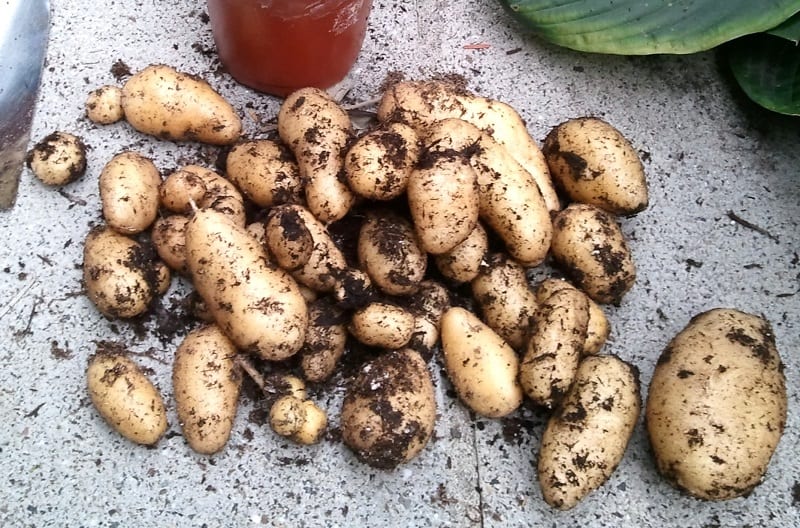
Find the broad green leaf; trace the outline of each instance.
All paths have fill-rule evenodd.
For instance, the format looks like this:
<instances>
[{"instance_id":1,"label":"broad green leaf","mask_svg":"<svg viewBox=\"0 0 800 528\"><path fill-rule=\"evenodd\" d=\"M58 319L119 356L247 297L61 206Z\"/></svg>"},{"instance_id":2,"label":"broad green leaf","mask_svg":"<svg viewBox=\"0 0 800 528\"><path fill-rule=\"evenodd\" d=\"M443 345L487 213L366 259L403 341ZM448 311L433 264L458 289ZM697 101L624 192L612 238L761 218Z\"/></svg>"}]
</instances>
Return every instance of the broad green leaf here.
<instances>
[{"instance_id":1,"label":"broad green leaf","mask_svg":"<svg viewBox=\"0 0 800 528\"><path fill-rule=\"evenodd\" d=\"M631 55L663 53L692 53L709 49L741 36L774 28L800 10L800 0L499 0L511 13L543 38L559 45L581 51Z\"/></svg>"},{"instance_id":2,"label":"broad green leaf","mask_svg":"<svg viewBox=\"0 0 800 528\"><path fill-rule=\"evenodd\" d=\"M727 50L731 69L737 81L748 96L761 106L776 112L792 115L800 115L800 48L790 40L764 33L745 37L730 44Z\"/></svg>"},{"instance_id":3,"label":"broad green leaf","mask_svg":"<svg viewBox=\"0 0 800 528\"><path fill-rule=\"evenodd\" d=\"M800 40L800 13L799 13L780 24L779 26L768 31L769 34L781 37L791 41L797 44Z\"/></svg>"}]
</instances>

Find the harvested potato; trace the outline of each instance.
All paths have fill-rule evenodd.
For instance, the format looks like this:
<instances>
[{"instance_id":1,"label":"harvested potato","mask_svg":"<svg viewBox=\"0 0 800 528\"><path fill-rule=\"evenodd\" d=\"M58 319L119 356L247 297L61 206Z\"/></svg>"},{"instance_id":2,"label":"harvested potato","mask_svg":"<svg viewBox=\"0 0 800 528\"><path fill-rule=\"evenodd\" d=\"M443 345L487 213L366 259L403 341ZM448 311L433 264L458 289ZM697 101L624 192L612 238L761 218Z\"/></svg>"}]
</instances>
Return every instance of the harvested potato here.
<instances>
[{"instance_id":1,"label":"harvested potato","mask_svg":"<svg viewBox=\"0 0 800 528\"><path fill-rule=\"evenodd\" d=\"M563 289L573 289L579 292L585 296L588 303L589 311L589 316L587 328L587 336L582 348L582 355L589 355L598 353L609 337L611 330L610 323L601 306L593 300L587 296L580 290L567 281L553 278L548 278L537 284L534 290L537 298L537 302L541 304L553 294Z\"/></svg>"},{"instance_id":2,"label":"harvested potato","mask_svg":"<svg viewBox=\"0 0 800 528\"><path fill-rule=\"evenodd\" d=\"M488 250L488 237L486 231L479 222L466 239L447 252L434 257L435 264L440 273L448 279L457 283L466 283L471 281L479 274L481 265Z\"/></svg>"},{"instance_id":3,"label":"harvested potato","mask_svg":"<svg viewBox=\"0 0 800 528\"><path fill-rule=\"evenodd\" d=\"M97 226L89 232L84 243L83 266L83 278L87 295L102 314L112 318L131 318L142 314L147 311L157 292L159 281L157 271L154 266L154 256L148 248L106 226Z\"/></svg>"},{"instance_id":4,"label":"harvested potato","mask_svg":"<svg viewBox=\"0 0 800 528\"><path fill-rule=\"evenodd\" d=\"M80 137L64 132L56 131L39 141L28 153L26 157L26 165L40 181L47 185L56 186L62 186L77 180L86 172L86 147Z\"/></svg>"},{"instance_id":5,"label":"harvested potato","mask_svg":"<svg viewBox=\"0 0 800 528\"><path fill-rule=\"evenodd\" d=\"M122 98L122 91L119 87L111 85L104 85L90 92L85 103L85 108L88 119L94 123L105 125L116 123L124 118L124 113L121 100Z\"/></svg>"},{"instance_id":6,"label":"harvested potato","mask_svg":"<svg viewBox=\"0 0 800 528\"><path fill-rule=\"evenodd\" d=\"M399 350L412 350L418 353L426 362L432 359L439 341L441 317L444 312L450 305L450 296L448 290L441 284L433 280L425 280L420 283L418 291L411 297L405 298L408 302L405 307L414 317L414 325L410 341Z\"/></svg>"},{"instance_id":7,"label":"harvested potato","mask_svg":"<svg viewBox=\"0 0 800 528\"><path fill-rule=\"evenodd\" d=\"M355 201L355 196L344 180L344 159L348 142L351 136L351 122L347 113L323 90L309 87L301 89L287 96L281 106L278 116L278 131L281 139L293 152L297 160L301 177L305 183L305 197L308 208L324 225L343 218Z\"/></svg>"},{"instance_id":8,"label":"harvested potato","mask_svg":"<svg viewBox=\"0 0 800 528\"><path fill-rule=\"evenodd\" d=\"M313 382L321 382L330 378L334 373L340 359L344 354L347 341L347 329L345 313L328 297L322 297L309 304L309 323L306 334L305 342L300 352L301 358L301 369L306 380Z\"/></svg>"},{"instance_id":9,"label":"harvested potato","mask_svg":"<svg viewBox=\"0 0 800 528\"><path fill-rule=\"evenodd\" d=\"M171 285L172 273L166 263L161 260L155 260L153 263L154 272L156 277L156 294L159 295L166 293Z\"/></svg>"},{"instance_id":10,"label":"harvested potato","mask_svg":"<svg viewBox=\"0 0 800 528\"><path fill-rule=\"evenodd\" d=\"M542 437L537 466L540 485L545 501L551 506L564 510L570 509L591 492L600 487L612 474L621 462L641 411L641 401L638 369L613 355L597 355L588 357L581 362L572 385L563 402L549 420Z\"/></svg>"},{"instance_id":11,"label":"harvested potato","mask_svg":"<svg viewBox=\"0 0 800 528\"><path fill-rule=\"evenodd\" d=\"M483 416L494 418L506 416L515 411L522 402L523 394L518 381L519 361L515 352L502 338L470 311L460 307L451 307L444 312L441 321L441 343L447 375L455 388L461 400L473 411Z\"/></svg>"},{"instance_id":12,"label":"harvested potato","mask_svg":"<svg viewBox=\"0 0 800 528\"><path fill-rule=\"evenodd\" d=\"M166 65L151 65L130 77L122 88L121 103L126 120L139 132L174 141L195 141L217 145L227 145L238 141L242 130L241 120L232 106L203 79L176 70Z\"/></svg>"},{"instance_id":13,"label":"harvested potato","mask_svg":"<svg viewBox=\"0 0 800 528\"><path fill-rule=\"evenodd\" d=\"M264 225L264 244L277 264L286 271L293 272L305 266L309 261L315 248L314 238L299 208L289 207L276 207L271 210Z\"/></svg>"},{"instance_id":14,"label":"harvested potato","mask_svg":"<svg viewBox=\"0 0 800 528\"><path fill-rule=\"evenodd\" d=\"M345 171L349 187L359 196L371 200L387 201L398 197L405 192L408 180L420 153L419 139L413 128L401 123L391 123L387 127L377 129L361 136L349 149L345 158Z\"/></svg>"},{"instance_id":15,"label":"harvested potato","mask_svg":"<svg viewBox=\"0 0 800 528\"><path fill-rule=\"evenodd\" d=\"M303 184L298 166L292 155L284 145L276 141L263 139L242 142L235 145L228 154L226 160L226 174L229 180L249 199L258 206L265 207L287 203L301 203L303 194Z\"/></svg>"},{"instance_id":16,"label":"harvested potato","mask_svg":"<svg viewBox=\"0 0 800 528\"><path fill-rule=\"evenodd\" d=\"M196 208L210 208L227 215L239 226L246 226L246 215L243 197L237 188L229 181L214 171L197 165L187 165L169 174L161 184L159 191L160 202L164 207L173 212L185 214L189 214Z\"/></svg>"},{"instance_id":17,"label":"harvested potato","mask_svg":"<svg viewBox=\"0 0 800 528\"><path fill-rule=\"evenodd\" d=\"M618 215L631 215L644 210L648 204L648 191L643 165L636 151L627 139L615 128L604 120L594 117L583 117L565 121L552 129L544 140L543 151L554 182L572 201L590 204Z\"/></svg>"},{"instance_id":18,"label":"harvested potato","mask_svg":"<svg viewBox=\"0 0 800 528\"><path fill-rule=\"evenodd\" d=\"M787 397L784 367L776 347L775 337L769 322L761 317L732 309L713 309L693 317L687 326L672 339L659 358L650 383L646 412L647 430L659 471L673 485L698 498L709 500L724 500L747 495L763 480L769 463L782 435L787 417Z\"/></svg>"},{"instance_id":19,"label":"harvested potato","mask_svg":"<svg viewBox=\"0 0 800 528\"><path fill-rule=\"evenodd\" d=\"M158 255L171 269L181 273L187 273L185 246L185 231L186 225L189 221L189 216L178 214L171 215L157 218L152 227L151 232L151 238L154 247Z\"/></svg>"},{"instance_id":20,"label":"harvested potato","mask_svg":"<svg viewBox=\"0 0 800 528\"><path fill-rule=\"evenodd\" d=\"M309 445L319 442L324 434L327 424L327 414L311 400L303 400L291 395L280 397L270 408L270 426L277 434L287 437L300 444Z\"/></svg>"},{"instance_id":21,"label":"harvested potato","mask_svg":"<svg viewBox=\"0 0 800 528\"><path fill-rule=\"evenodd\" d=\"M208 306L220 328L243 351L256 354L263 359L274 361L285 359L295 354L302 347L308 322L306 303L293 279L285 272L271 265L264 249L239 225L228 216L211 209L199 209L186 226L186 258L193 284Z\"/></svg>"},{"instance_id":22,"label":"harvested potato","mask_svg":"<svg viewBox=\"0 0 800 528\"><path fill-rule=\"evenodd\" d=\"M384 302L374 301L357 310L353 313L348 328L351 334L360 342L366 345L390 349L395 349L405 346L411 338L414 328L414 315L402 307Z\"/></svg>"},{"instance_id":23,"label":"harvested potato","mask_svg":"<svg viewBox=\"0 0 800 528\"><path fill-rule=\"evenodd\" d=\"M242 380L242 374L236 362L237 348L216 325L207 325L190 331L176 350L173 364L172 379L177 414L184 437L193 450L202 454L213 454L223 449L230 436L235 419Z\"/></svg>"},{"instance_id":24,"label":"harvested potato","mask_svg":"<svg viewBox=\"0 0 800 528\"><path fill-rule=\"evenodd\" d=\"M357 245L358 259L361 267L369 276L373 284L389 295L408 295L416 291L427 270L427 255L420 245L412 224L405 217L382 210L369 213L359 232Z\"/></svg>"},{"instance_id":25,"label":"harvested potato","mask_svg":"<svg viewBox=\"0 0 800 528\"><path fill-rule=\"evenodd\" d=\"M571 204L556 215L553 221L553 237L551 246L552 256L576 285L597 302L619 304L624 296L635 283L636 273L631 253L626 240L617 221L610 213L589 204Z\"/></svg>"},{"instance_id":26,"label":"harvested potato","mask_svg":"<svg viewBox=\"0 0 800 528\"><path fill-rule=\"evenodd\" d=\"M138 365L126 356L120 347L100 344L96 353L89 358L86 374L88 390L93 404L105 421L116 431L126 438L138 444L153 445L162 437L168 427L166 411L162 396Z\"/></svg>"},{"instance_id":27,"label":"harvested potato","mask_svg":"<svg viewBox=\"0 0 800 528\"><path fill-rule=\"evenodd\" d=\"M370 361L362 367L357 377L347 387L341 411L342 439L359 460L373 467L384 469L392 469L416 457L427 444L433 434L436 412L436 403L433 383L425 361L414 351L393 351L385 353Z\"/></svg>"},{"instance_id":28,"label":"harvested potato","mask_svg":"<svg viewBox=\"0 0 800 528\"><path fill-rule=\"evenodd\" d=\"M151 160L134 151L127 151L114 156L103 168L99 178L99 186L103 217L109 226L121 233L130 235L143 232L151 226L157 217L159 204L159 189L161 178L159 171Z\"/></svg>"}]
</instances>

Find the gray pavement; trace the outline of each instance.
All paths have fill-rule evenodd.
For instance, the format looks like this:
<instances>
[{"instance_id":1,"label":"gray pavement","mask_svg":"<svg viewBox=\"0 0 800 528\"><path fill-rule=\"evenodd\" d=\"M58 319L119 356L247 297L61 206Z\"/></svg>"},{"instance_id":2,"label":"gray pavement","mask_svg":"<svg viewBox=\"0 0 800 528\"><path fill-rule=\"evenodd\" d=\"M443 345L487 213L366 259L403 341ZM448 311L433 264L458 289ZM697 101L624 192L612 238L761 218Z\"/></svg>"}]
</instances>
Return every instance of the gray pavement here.
<instances>
[{"instance_id":1,"label":"gray pavement","mask_svg":"<svg viewBox=\"0 0 800 528\"><path fill-rule=\"evenodd\" d=\"M441 73L463 74L474 91L512 103L526 120L534 137L541 140L552 126L570 117L600 115L629 137L643 157L651 188L651 208L623 222L639 270L638 282L619 307L608 309L614 335L604 349L638 365L645 390L660 351L696 312L722 305L765 315L772 322L788 378L789 416L785 433L762 484L748 497L720 503L699 502L675 491L656 472L641 422L619 469L605 485L568 513L555 511L543 502L535 477L534 457L545 418L527 409L505 420L473 419L449 393L450 388L435 364L439 413L434 440L416 460L390 473L362 466L334 435L315 447L296 447L276 437L263 422L263 409L249 397L244 398L229 446L213 458L193 454L183 441L171 403L169 434L153 449L134 446L108 429L89 403L84 380L85 360L101 340L124 341L171 401L170 360L180 334L155 337L155 322L134 325L103 319L81 292L82 239L100 217L97 177L104 163L122 149L135 149L151 157L163 173L185 163L214 164L216 148L160 142L133 132L124 122L103 128L85 120L82 105L88 90L115 81L111 65L120 59L134 71L156 61L204 76L236 105L251 138L265 134L279 102L240 87L219 69L202 1L53 0L54 27L33 134L38 139L57 129L77 133L90 145L88 175L60 191L43 187L25 171L16 208L0 214L0 330L0 526L140 527L249 526L521 526L641 527L800 526L800 461L798 423L800 353L800 121L764 113L750 104L733 88L715 54L631 58L588 55L557 48L525 34L493 0L466 3L453 0L376 0L363 53L352 74L351 101L373 98L388 72L397 71L415 79ZM336 426L341 387L333 384L314 392ZM185 289L176 283L163 305L174 308ZM754 231L736 218L762 228Z\"/></svg>"}]
</instances>

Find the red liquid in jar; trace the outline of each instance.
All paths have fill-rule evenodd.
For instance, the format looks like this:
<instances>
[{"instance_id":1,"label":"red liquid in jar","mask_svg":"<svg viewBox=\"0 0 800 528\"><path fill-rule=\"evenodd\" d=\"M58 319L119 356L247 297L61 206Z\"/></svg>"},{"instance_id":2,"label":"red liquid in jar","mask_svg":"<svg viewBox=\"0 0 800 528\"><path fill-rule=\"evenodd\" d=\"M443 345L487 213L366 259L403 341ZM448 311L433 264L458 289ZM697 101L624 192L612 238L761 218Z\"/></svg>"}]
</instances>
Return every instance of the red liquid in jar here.
<instances>
[{"instance_id":1,"label":"red liquid in jar","mask_svg":"<svg viewBox=\"0 0 800 528\"><path fill-rule=\"evenodd\" d=\"M350 70L358 57L365 36L372 0L208 0L208 9L213 33L220 59L232 76L240 82L257 90L280 96L284 96L299 88L310 86L326 89L342 80Z\"/></svg>"}]
</instances>

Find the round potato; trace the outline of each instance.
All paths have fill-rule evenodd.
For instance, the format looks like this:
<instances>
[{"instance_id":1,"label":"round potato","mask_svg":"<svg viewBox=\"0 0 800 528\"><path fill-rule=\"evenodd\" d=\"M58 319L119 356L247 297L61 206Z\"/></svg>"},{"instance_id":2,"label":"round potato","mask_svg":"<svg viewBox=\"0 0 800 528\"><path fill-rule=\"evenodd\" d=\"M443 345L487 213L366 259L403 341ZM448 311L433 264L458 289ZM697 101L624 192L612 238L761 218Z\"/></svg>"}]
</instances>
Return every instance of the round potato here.
<instances>
[{"instance_id":1,"label":"round potato","mask_svg":"<svg viewBox=\"0 0 800 528\"><path fill-rule=\"evenodd\" d=\"M298 166L290 151L279 142L264 139L243 142L234 146L228 154L226 160L226 175L235 186L248 198L257 205L265 207L286 203L302 203L303 185Z\"/></svg>"},{"instance_id":2,"label":"round potato","mask_svg":"<svg viewBox=\"0 0 800 528\"><path fill-rule=\"evenodd\" d=\"M159 187L161 183L160 173L151 160L135 152L128 151L114 156L104 167L99 178L99 185L103 216L109 226L124 234L137 234L149 228L157 218L159 203Z\"/></svg>"},{"instance_id":3,"label":"round potato","mask_svg":"<svg viewBox=\"0 0 800 528\"><path fill-rule=\"evenodd\" d=\"M427 270L427 255L421 247L411 223L403 217L398 215L380 211L368 215L359 232L357 249L360 265L368 274L372 283L389 295L408 295L416 291Z\"/></svg>"},{"instance_id":4,"label":"round potato","mask_svg":"<svg viewBox=\"0 0 800 528\"><path fill-rule=\"evenodd\" d=\"M209 208L230 216L239 226L246 226L246 215L243 197L237 188L231 182L214 171L197 165L187 165L168 175L162 183L159 190L161 205L173 212L187 214L191 213L195 208Z\"/></svg>"},{"instance_id":5,"label":"round potato","mask_svg":"<svg viewBox=\"0 0 800 528\"><path fill-rule=\"evenodd\" d=\"M62 186L77 180L86 172L86 146L79 137L65 132L56 131L38 142L27 155L26 160L27 166L39 180L47 185L56 186Z\"/></svg>"},{"instance_id":6,"label":"round potato","mask_svg":"<svg viewBox=\"0 0 800 528\"><path fill-rule=\"evenodd\" d=\"M471 281L479 274L481 265L488 250L488 234L479 222L466 239L447 252L434 257L434 261L438 270L447 278L457 283L466 283Z\"/></svg>"},{"instance_id":7,"label":"round potato","mask_svg":"<svg viewBox=\"0 0 800 528\"><path fill-rule=\"evenodd\" d=\"M186 225L189 221L189 217L185 215L176 214L157 218L152 227L151 232L151 238L154 247L159 256L171 269L181 273L187 273L185 247L185 231Z\"/></svg>"},{"instance_id":8,"label":"round potato","mask_svg":"<svg viewBox=\"0 0 800 528\"><path fill-rule=\"evenodd\" d=\"M732 309L713 309L696 316L672 339L659 358L650 383L646 411L647 430L659 471L673 485L700 499L723 500L746 495L761 482L783 432L787 416L786 382L782 362L777 350L773 330L764 318Z\"/></svg>"},{"instance_id":9,"label":"round potato","mask_svg":"<svg viewBox=\"0 0 800 528\"><path fill-rule=\"evenodd\" d=\"M122 91L119 87L111 85L106 85L98 88L89 93L85 105L87 118L94 123L106 125L121 121L124 117L124 113L121 101L122 97Z\"/></svg>"}]
</instances>

